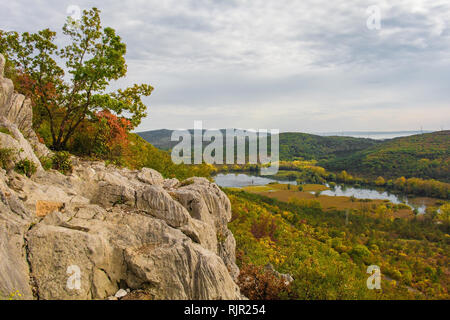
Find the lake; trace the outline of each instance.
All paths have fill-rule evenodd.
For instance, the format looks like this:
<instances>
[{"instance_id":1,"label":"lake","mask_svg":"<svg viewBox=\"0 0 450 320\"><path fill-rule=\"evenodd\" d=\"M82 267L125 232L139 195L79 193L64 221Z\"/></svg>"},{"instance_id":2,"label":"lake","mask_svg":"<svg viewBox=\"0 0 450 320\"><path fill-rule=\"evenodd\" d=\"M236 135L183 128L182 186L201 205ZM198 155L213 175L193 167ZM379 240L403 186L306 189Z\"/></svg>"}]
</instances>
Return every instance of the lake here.
<instances>
[{"instance_id":1,"label":"lake","mask_svg":"<svg viewBox=\"0 0 450 320\"><path fill-rule=\"evenodd\" d=\"M422 214L425 213L426 207L424 202L417 203L417 199L413 202L404 196L393 194L386 191L372 189L337 186L333 189L327 190L321 192L321 195L353 197L359 199L388 200L395 204L406 204L413 208L417 209L418 213ZM219 174L214 177L216 184L222 187L227 187L242 188L248 186L253 186L266 185L270 183L275 183L297 185L296 181L277 180L266 176L259 176L242 173L230 173L226 174ZM327 183L326 187L330 187Z\"/></svg>"},{"instance_id":2,"label":"lake","mask_svg":"<svg viewBox=\"0 0 450 320\"><path fill-rule=\"evenodd\" d=\"M240 173L231 173L227 174L219 174L214 177L214 180L216 184L222 187L231 187L240 188L248 186L266 185L270 183L275 183L297 185L296 181L277 180L275 179L269 178L266 176L259 176Z\"/></svg>"},{"instance_id":3,"label":"lake","mask_svg":"<svg viewBox=\"0 0 450 320\"><path fill-rule=\"evenodd\" d=\"M426 207L425 203L413 203L405 196L393 194L387 191L371 189L363 188L344 187L339 185L334 188L329 190L322 191L320 195L335 196L339 196L352 197L359 199L385 200L389 200L389 201L395 204L405 204L411 207L416 209L421 214L425 213ZM328 187L330 185L326 184Z\"/></svg>"}]
</instances>

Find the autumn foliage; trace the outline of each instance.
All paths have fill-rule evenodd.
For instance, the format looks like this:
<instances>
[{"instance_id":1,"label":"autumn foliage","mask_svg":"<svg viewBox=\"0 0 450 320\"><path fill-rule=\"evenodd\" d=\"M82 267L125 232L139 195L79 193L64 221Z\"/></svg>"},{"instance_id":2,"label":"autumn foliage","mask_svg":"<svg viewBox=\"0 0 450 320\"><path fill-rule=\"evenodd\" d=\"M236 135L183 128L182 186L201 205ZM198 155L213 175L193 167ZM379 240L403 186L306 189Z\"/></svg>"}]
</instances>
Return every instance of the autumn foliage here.
<instances>
[{"instance_id":1,"label":"autumn foliage","mask_svg":"<svg viewBox=\"0 0 450 320\"><path fill-rule=\"evenodd\" d=\"M251 227L251 232L256 239L260 239L265 237L269 237L273 242L275 239L275 233L277 229L275 218L270 215L261 215L260 219L254 222Z\"/></svg>"},{"instance_id":2,"label":"autumn foliage","mask_svg":"<svg viewBox=\"0 0 450 320\"><path fill-rule=\"evenodd\" d=\"M130 121L123 117L119 117L113 114L109 110L104 110L95 114L99 122L98 134L100 135L106 146L109 152L118 146L124 148L128 145L128 132L132 129L132 125Z\"/></svg>"}]
</instances>

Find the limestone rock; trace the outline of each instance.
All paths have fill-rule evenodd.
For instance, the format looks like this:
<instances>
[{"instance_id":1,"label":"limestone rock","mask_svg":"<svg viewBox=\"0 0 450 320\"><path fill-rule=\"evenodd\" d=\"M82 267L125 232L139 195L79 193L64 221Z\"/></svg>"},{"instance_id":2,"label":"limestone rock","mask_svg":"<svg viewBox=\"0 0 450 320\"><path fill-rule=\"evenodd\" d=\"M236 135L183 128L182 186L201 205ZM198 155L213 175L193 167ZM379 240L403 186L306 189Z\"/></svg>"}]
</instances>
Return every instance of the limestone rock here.
<instances>
[{"instance_id":1,"label":"limestone rock","mask_svg":"<svg viewBox=\"0 0 450 320\"><path fill-rule=\"evenodd\" d=\"M119 299L124 297L129 293L125 290L123 289L119 289L121 290L118 290L114 296L117 298L119 298Z\"/></svg>"},{"instance_id":2,"label":"limestone rock","mask_svg":"<svg viewBox=\"0 0 450 320\"><path fill-rule=\"evenodd\" d=\"M137 177L139 181L152 185L162 185L164 181L164 179L160 173L155 170L147 168L143 168L138 174Z\"/></svg>"},{"instance_id":3,"label":"limestone rock","mask_svg":"<svg viewBox=\"0 0 450 320\"><path fill-rule=\"evenodd\" d=\"M137 193L137 200L136 204L137 208L145 211L152 215L165 221L172 227L180 227L187 224L190 217L188 212L181 204L176 201L160 186L149 186Z\"/></svg>"},{"instance_id":4,"label":"limestone rock","mask_svg":"<svg viewBox=\"0 0 450 320\"><path fill-rule=\"evenodd\" d=\"M29 268L27 261L26 243L24 238L29 226L29 217L30 215L15 196L14 192L8 188L4 181L6 180L4 174L0 172L0 296L6 296L17 290L27 299L33 298L30 282Z\"/></svg>"},{"instance_id":5,"label":"limestone rock","mask_svg":"<svg viewBox=\"0 0 450 320\"><path fill-rule=\"evenodd\" d=\"M211 243L215 243L217 247L213 251L219 255L223 260L234 279L237 279L239 272L235 262L235 241L233 236L227 227L227 223L231 220L231 205L229 200L216 184L210 182L206 179L202 178L192 178L193 183L187 185L179 188L174 191L174 196L188 211L193 219L203 222L210 227L208 231L202 231L201 233L204 239L202 243L205 247L209 247Z\"/></svg>"},{"instance_id":6,"label":"limestone rock","mask_svg":"<svg viewBox=\"0 0 450 320\"><path fill-rule=\"evenodd\" d=\"M23 279L29 280L28 293L34 291L34 297L41 299L106 299L113 296L123 284L135 291L142 290L145 297L155 299L240 299L239 289L234 281L237 271L234 260L234 239L225 225L230 214L227 199L220 190L206 179L174 190L172 195L160 185L149 185L138 180L136 172L118 170L93 163L85 162L78 165L71 176L66 176L54 171L42 171L31 179L12 173L8 181L17 189L11 189L5 182L3 189L10 194L10 198L25 195L16 210L18 219L23 217L23 232L18 238L23 240L20 248L26 247L26 254L20 255L18 250L4 254L6 261L21 259L24 269L14 277L16 283ZM109 201L102 202L98 198L101 193L83 192L81 190L100 190L103 185L104 199L112 199L116 196L129 194L129 201L113 206ZM80 271L79 289L68 286L68 279L74 275L73 270ZM36 210L45 212L45 218L32 222L32 212ZM116 190L129 190L124 193L111 193L113 189L105 189L104 185L115 186ZM192 208L187 203L193 199L199 205ZM7 202L8 210L14 207L11 202ZM4 287L12 288L11 283Z\"/></svg>"},{"instance_id":7,"label":"limestone rock","mask_svg":"<svg viewBox=\"0 0 450 320\"><path fill-rule=\"evenodd\" d=\"M29 152L30 149L34 151L38 157L47 156L52 154L48 148L40 142L32 128L32 117L33 113L30 99L25 98L25 96L14 91L13 83L10 79L4 78L4 73L5 59L0 53L0 127L8 129L13 133L13 137L21 144L20 148L24 148L27 155L33 161L37 160ZM14 125L15 129L9 127Z\"/></svg>"},{"instance_id":8,"label":"limestone rock","mask_svg":"<svg viewBox=\"0 0 450 320\"><path fill-rule=\"evenodd\" d=\"M165 179L163 183L163 188L166 189L171 189L177 187L179 184L180 183L178 179L174 178L170 179Z\"/></svg>"},{"instance_id":9,"label":"limestone rock","mask_svg":"<svg viewBox=\"0 0 450 320\"><path fill-rule=\"evenodd\" d=\"M112 212L87 219L80 217L76 206L69 207L62 213L53 212L45 218L43 222L36 225L27 235L31 267L37 282L40 299L105 299L117 292L117 286L122 283L134 290L144 289L155 299L239 299L239 291L231 276L220 258L212 252L193 242L181 232L170 227L162 221L149 216L136 213L125 213L119 209ZM66 270L72 265L78 266L80 273L80 290L72 289L67 286L67 277ZM96 210L104 210L96 206ZM93 278L99 280L89 281Z\"/></svg>"},{"instance_id":10,"label":"limestone rock","mask_svg":"<svg viewBox=\"0 0 450 320\"><path fill-rule=\"evenodd\" d=\"M33 149L29 142L25 138L22 133L15 124L12 123L4 117L0 115L0 127L8 130L9 134L0 132L0 144L1 148L13 149L15 156L15 162L27 159L35 163L38 170L42 170L42 166L39 160L35 154Z\"/></svg>"}]
</instances>

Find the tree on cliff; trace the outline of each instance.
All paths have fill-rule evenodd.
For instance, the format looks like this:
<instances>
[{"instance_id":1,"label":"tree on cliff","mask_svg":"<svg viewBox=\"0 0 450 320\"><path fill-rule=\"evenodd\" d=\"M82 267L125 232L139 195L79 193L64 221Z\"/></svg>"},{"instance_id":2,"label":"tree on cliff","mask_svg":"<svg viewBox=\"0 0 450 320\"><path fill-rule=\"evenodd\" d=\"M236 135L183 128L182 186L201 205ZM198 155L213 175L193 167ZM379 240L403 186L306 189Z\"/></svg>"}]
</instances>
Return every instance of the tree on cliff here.
<instances>
[{"instance_id":1,"label":"tree on cliff","mask_svg":"<svg viewBox=\"0 0 450 320\"><path fill-rule=\"evenodd\" d=\"M125 60L126 46L112 28L102 28L99 9L84 10L80 21L76 23L69 19L63 28L63 34L69 37L69 44L60 50L55 43L56 33L46 28L36 33L21 33L0 31L0 52L6 56L11 70L14 70L14 80L17 90L31 98L33 102L35 126L39 127L43 122L48 125L51 136L51 147L55 150L65 149L69 140L84 121L88 119L95 119L98 112L111 112L124 118L131 124L131 128L137 126L146 115L146 106L140 98L150 95L153 89L150 85L142 84L108 93L109 82L125 77L127 69ZM60 67L61 62L66 65Z\"/></svg>"}]
</instances>

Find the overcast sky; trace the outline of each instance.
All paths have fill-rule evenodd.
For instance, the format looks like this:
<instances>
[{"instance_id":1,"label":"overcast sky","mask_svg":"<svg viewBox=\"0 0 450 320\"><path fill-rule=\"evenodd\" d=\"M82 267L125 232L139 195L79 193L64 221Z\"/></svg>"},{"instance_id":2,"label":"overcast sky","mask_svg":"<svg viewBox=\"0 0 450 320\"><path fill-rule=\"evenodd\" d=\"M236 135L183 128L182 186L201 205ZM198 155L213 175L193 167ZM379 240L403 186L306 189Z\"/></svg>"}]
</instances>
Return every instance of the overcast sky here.
<instances>
[{"instance_id":1,"label":"overcast sky","mask_svg":"<svg viewBox=\"0 0 450 320\"><path fill-rule=\"evenodd\" d=\"M426 130L450 129L450 0L371 1L253 0L158 0L60 1L13 0L1 2L0 30L34 31L48 27L60 32L68 14L67 9L72 5L85 9L95 6L101 9L103 25L113 27L127 44L128 77L120 85L144 82L155 86L155 92L145 101L149 107L149 116L142 123L138 131L166 128L192 128L194 120L203 120L205 128L220 128L231 127L279 129L283 131L320 132L363 130ZM380 29L375 28L376 24L367 8L374 5L380 10Z\"/></svg>"}]
</instances>

